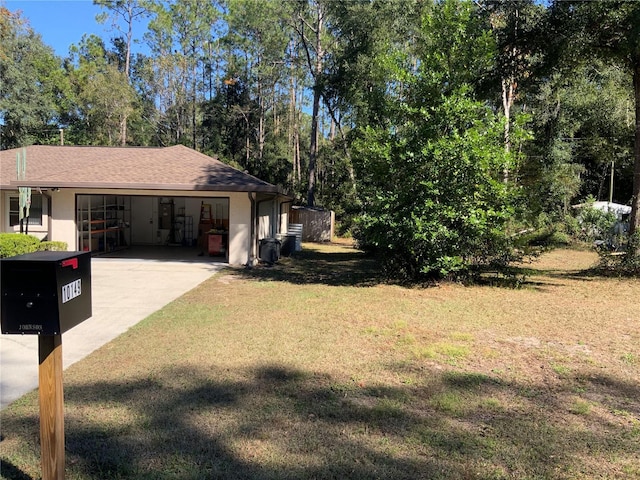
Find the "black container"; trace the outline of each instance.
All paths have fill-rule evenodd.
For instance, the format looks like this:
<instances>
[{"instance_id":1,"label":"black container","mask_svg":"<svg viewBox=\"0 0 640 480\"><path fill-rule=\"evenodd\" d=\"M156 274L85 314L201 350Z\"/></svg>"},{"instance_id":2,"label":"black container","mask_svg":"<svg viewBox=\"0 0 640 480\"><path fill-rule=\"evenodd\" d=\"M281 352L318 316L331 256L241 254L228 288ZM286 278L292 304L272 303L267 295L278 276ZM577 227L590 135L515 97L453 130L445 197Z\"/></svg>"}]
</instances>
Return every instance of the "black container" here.
<instances>
[{"instance_id":1,"label":"black container","mask_svg":"<svg viewBox=\"0 0 640 480\"><path fill-rule=\"evenodd\" d=\"M60 252L46 251L27 254L0 260L0 289L1 301L0 316L1 330L3 334L28 334L59 335L92 316L91 286L91 252Z\"/></svg>"},{"instance_id":2,"label":"black container","mask_svg":"<svg viewBox=\"0 0 640 480\"><path fill-rule=\"evenodd\" d=\"M273 263L277 262L280 257L280 249L281 241L274 238L268 237L260 240L259 256L261 261L268 263Z\"/></svg>"},{"instance_id":3,"label":"black container","mask_svg":"<svg viewBox=\"0 0 640 480\"><path fill-rule=\"evenodd\" d=\"M295 252L296 242L296 235L281 235L281 243L280 252L281 256L287 257L291 255L291 254Z\"/></svg>"}]
</instances>

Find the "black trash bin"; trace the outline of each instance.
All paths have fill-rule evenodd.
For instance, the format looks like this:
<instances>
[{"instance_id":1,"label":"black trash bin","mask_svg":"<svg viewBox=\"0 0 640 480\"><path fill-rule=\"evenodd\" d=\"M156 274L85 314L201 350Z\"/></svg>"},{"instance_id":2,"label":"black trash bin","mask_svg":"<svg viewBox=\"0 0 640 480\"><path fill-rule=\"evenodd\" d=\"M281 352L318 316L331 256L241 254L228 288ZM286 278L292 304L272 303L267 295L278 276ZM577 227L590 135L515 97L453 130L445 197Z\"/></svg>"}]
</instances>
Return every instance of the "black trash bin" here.
<instances>
[{"instance_id":1,"label":"black trash bin","mask_svg":"<svg viewBox=\"0 0 640 480\"><path fill-rule=\"evenodd\" d=\"M280 240L270 237L260 239L259 256L261 261L268 263L273 263L277 262L280 256L280 250L281 244Z\"/></svg>"},{"instance_id":2,"label":"black trash bin","mask_svg":"<svg viewBox=\"0 0 640 480\"><path fill-rule=\"evenodd\" d=\"M295 235L283 234L280 239L281 240L280 255L286 257L290 256L291 254L295 252L296 237Z\"/></svg>"}]
</instances>

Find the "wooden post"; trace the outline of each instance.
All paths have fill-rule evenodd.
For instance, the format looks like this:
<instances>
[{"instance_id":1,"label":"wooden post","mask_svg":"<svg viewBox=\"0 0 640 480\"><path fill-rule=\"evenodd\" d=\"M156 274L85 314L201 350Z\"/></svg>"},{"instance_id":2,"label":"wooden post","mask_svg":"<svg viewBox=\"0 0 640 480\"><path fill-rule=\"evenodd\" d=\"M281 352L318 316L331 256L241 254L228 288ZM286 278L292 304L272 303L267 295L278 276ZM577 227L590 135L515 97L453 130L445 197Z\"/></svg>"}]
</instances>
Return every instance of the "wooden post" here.
<instances>
[{"instance_id":1,"label":"wooden post","mask_svg":"<svg viewBox=\"0 0 640 480\"><path fill-rule=\"evenodd\" d=\"M41 335L38 337L39 343L39 396L42 480L64 480L65 471L64 411L63 405L62 356L62 335Z\"/></svg>"}]
</instances>

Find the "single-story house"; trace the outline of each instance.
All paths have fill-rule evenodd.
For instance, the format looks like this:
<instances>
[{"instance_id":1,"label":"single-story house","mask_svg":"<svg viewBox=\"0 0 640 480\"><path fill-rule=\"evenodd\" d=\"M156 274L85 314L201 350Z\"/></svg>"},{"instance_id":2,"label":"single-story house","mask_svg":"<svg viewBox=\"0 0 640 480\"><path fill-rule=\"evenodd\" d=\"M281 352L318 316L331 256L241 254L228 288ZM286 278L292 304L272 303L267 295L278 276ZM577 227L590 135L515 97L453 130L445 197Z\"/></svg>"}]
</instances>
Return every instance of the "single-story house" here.
<instances>
[{"instance_id":1,"label":"single-story house","mask_svg":"<svg viewBox=\"0 0 640 480\"><path fill-rule=\"evenodd\" d=\"M31 202L27 223L28 233L43 239L66 242L70 250L105 252L136 246L169 245L180 247L199 248L208 254L235 265L246 265L256 263L260 239L286 233L288 213L292 201L280 188L234 168L216 159L181 145L165 147L33 146L24 148L0 151L0 232L20 232L19 187L31 187ZM26 167L24 176L17 173L18 157L24 158Z\"/></svg>"}]
</instances>

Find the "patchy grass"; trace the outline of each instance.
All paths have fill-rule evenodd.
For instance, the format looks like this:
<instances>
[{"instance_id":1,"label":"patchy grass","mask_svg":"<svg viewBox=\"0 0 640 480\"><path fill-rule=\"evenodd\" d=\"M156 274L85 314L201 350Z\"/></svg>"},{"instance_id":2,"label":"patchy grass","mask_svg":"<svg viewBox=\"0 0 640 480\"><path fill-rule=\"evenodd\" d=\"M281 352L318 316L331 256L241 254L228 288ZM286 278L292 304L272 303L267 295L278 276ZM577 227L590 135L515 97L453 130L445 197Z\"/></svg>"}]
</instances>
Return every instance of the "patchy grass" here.
<instances>
[{"instance_id":1,"label":"patchy grass","mask_svg":"<svg viewBox=\"0 0 640 480\"><path fill-rule=\"evenodd\" d=\"M526 268L530 275L519 289L447 284L420 289L386 284L379 279L375 263L347 245L306 245L305 251L274 266L222 272L158 312L65 372L67 479L375 479L525 479L640 478L640 377L639 280L593 277L585 273L597 259L592 253L565 250L548 253ZM2 411L1 474L3 479L39 479L38 413L36 392L32 392Z\"/></svg>"}]
</instances>

